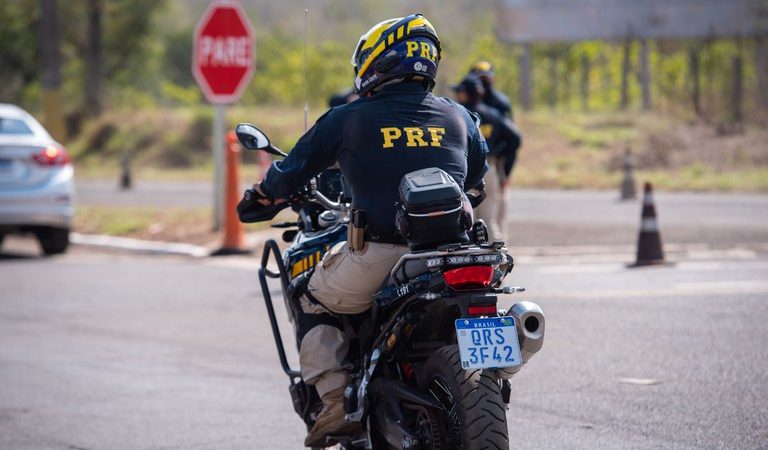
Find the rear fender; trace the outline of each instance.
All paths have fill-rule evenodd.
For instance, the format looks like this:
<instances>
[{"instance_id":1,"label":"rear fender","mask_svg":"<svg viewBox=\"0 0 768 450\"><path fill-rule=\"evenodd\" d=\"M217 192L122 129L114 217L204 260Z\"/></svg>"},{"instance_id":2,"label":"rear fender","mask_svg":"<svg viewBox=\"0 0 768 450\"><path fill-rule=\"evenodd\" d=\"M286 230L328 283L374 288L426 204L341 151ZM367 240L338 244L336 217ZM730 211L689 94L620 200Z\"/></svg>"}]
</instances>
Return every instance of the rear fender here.
<instances>
[{"instance_id":1,"label":"rear fender","mask_svg":"<svg viewBox=\"0 0 768 450\"><path fill-rule=\"evenodd\" d=\"M469 311L470 306L495 306L497 302L497 296L489 293L477 293L443 298L431 301L415 298L408 302L408 307L398 314L397 319L387 326L379 339L384 345L382 349L383 353L392 353L401 355L405 360L415 362L422 362L434 351L442 346L456 344L455 321L460 318L470 316Z\"/></svg>"}]
</instances>

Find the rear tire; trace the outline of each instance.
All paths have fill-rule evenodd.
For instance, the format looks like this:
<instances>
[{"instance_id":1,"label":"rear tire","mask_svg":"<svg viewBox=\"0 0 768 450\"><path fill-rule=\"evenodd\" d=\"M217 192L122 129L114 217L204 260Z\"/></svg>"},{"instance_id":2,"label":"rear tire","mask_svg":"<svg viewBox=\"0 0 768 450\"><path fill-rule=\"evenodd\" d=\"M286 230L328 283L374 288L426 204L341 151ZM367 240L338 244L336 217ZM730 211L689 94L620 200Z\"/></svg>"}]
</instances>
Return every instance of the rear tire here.
<instances>
[{"instance_id":1,"label":"rear tire","mask_svg":"<svg viewBox=\"0 0 768 450\"><path fill-rule=\"evenodd\" d=\"M48 256L64 253L69 245L69 229L65 228L44 228L36 231L35 233L42 249L44 254Z\"/></svg>"},{"instance_id":2,"label":"rear tire","mask_svg":"<svg viewBox=\"0 0 768 450\"><path fill-rule=\"evenodd\" d=\"M423 391L437 399L445 410L439 412L441 423L441 433L446 434L436 441L441 443L440 448L468 450L495 449L504 450L509 449L509 442L506 418L506 409L502 400L499 383L488 372L481 370L466 370L462 368L458 347L453 345L443 347L432 355L425 364L420 377Z\"/></svg>"}]
</instances>

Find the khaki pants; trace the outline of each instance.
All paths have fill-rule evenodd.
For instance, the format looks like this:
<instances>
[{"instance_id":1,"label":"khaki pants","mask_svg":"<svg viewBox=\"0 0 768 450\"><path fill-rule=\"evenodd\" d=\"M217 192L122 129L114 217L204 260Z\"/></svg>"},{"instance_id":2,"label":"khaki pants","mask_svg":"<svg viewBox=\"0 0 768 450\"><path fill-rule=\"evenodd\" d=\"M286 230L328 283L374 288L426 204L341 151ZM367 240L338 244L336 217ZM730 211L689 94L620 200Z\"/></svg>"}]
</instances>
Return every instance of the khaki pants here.
<instances>
[{"instance_id":1,"label":"khaki pants","mask_svg":"<svg viewBox=\"0 0 768 450\"><path fill-rule=\"evenodd\" d=\"M381 289L383 282L399 258L410 250L406 246L368 242L362 250L352 252L344 241L336 245L328 252L316 268L308 284L308 290L321 304L313 303L306 298L302 298L302 308L305 314L358 314L370 309L373 295ZM321 397L326 393L346 385L348 378L347 371L350 365L343 359L348 351L349 341L343 330L330 325L317 325L309 330L301 341L299 354L302 377L306 383L314 385Z\"/></svg>"},{"instance_id":2,"label":"khaki pants","mask_svg":"<svg viewBox=\"0 0 768 450\"><path fill-rule=\"evenodd\" d=\"M489 156L488 161L490 167L484 178L485 182L485 186L486 198L474 211L475 220L481 219L484 220L488 228L490 241L506 241L505 231L506 229L506 218L505 191L501 189L497 166L497 158Z\"/></svg>"}]
</instances>

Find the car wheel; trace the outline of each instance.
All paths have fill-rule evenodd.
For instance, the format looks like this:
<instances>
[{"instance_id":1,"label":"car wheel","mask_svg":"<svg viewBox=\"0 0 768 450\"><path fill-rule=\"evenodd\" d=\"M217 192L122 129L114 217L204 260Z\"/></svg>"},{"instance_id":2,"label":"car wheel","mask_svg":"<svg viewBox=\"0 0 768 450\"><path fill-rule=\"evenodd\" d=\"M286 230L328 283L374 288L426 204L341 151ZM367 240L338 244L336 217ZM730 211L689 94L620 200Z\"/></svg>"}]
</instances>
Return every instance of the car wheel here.
<instances>
[{"instance_id":1,"label":"car wheel","mask_svg":"<svg viewBox=\"0 0 768 450\"><path fill-rule=\"evenodd\" d=\"M36 235L39 241L44 254L47 255L52 255L64 253L69 245L69 229L63 228L45 228L36 231Z\"/></svg>"}]
</instances>

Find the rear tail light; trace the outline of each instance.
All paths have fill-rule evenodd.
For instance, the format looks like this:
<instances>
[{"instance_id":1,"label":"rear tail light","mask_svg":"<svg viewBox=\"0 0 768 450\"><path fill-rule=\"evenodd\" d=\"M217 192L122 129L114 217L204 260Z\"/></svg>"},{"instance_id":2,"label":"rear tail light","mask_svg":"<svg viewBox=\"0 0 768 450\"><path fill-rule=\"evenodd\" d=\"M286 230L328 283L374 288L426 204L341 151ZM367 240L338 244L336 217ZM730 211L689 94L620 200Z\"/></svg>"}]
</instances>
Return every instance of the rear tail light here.
<instances>
[{"instance_id":1,"label":"rear tail light","mask_svg":"<svg viewBox=\"0 0 768 450\"><path fill-rule=\"evenodd\" d=\"M477 316L482 315L497 315L497 309L496 305L488 305L486 306L469 306L468 311L469 315Z\"/></svg>"},{"instance_id":2,"label":"rear tail light","mask_svg":"<svg viewBox=\"0 0 768 450\"><path fill-rule=\"evenodd\" d=\"M446 284L455 291L481 290L488 287L493 279L494 269L490 266L467 266L445 271L443 274Z\"/></svg>"},{"instance_id":3,"label":"rear tail light","mask_svg":"<svg viewBox=\"0 0 768 450\"><path fill-rule=\"evenodd\" d=\"M403 375L404 375L406 379L413 379L415 372L412 364L410 363L402 363L402 367Z\"/></svg>"},{"instance_id":4,"label":"rear tail light","mask_svg":"<svg viewBox=\"0 0 768 450\"><path fill-rule=\"evenodd\" d=\"M62 166L70 162L70 159L68 154L64 148L50 145L41 150L41 151L31 156L39 164L45 166Z\"/></svg>"}]
</instances>

